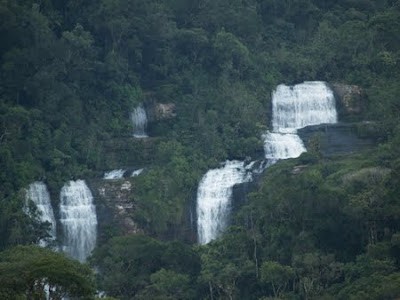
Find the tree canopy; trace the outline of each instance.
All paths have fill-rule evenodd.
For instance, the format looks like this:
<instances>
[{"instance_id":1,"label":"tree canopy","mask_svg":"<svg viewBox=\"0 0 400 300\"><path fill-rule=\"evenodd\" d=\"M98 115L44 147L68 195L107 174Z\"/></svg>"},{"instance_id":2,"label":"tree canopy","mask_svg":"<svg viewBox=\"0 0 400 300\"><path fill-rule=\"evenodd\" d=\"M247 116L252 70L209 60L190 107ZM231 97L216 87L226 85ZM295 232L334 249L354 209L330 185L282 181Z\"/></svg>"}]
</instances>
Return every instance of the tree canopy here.
<instances>
[{"instance_id":1,"label":"tree canopy","mask_svg":"<svg viewBox=\"0 0 400 300\"><path fill-rule=\"evenodd\" d=\"M82 299L93 299L95 291L93 273L89 267L69 259L62 254L54 252L54 251L36 246L17 246L0 253L0 294L2 299L45 299L47 293L51 299L61 299L67 296L72 297L77 296Z\"/></svg>"},{"instance_id":2,"label":"tree canopy","mask_svg":"<svg viewBox=\"0 0 400 300\"><path fill-rule=\"evenodd\" d=\"M399 179L400 117L400 2L396 0L213 0L103 0L99 1L31 0L0 0L0 248L1 292L8 297L13 289L23 298L41 294L46 283L57 293L91 297L94 288L88 269L55 253L30 246L46 235L46 224L40 224L37 216L24 214L25 199L23 189L34 180L44 180L55 196L64 182L73 178L93 178L112 168L144 166L150 171L134 179L132 202L134 220L148 236L106 237L95 252L92 262L99 268L98 285L108 295L125 299L218 299L255 299L277 297L292 299L391 299L399 296L400 228ZM366 94L363 113L342 119L372 126L378 147L366 152L333 158L322 156L315 141L310 152L297 159L278 163L259 178L243 206L234 211L232 226L221 239L202 247L183 244L191 230L187 220L187 212L202 174L221 161L262 157L261 134L271 126L271 92L279 83L294 84L306 80L320 80L361 86ZM132 139L129 114L139 103L174 103L177 115L174 119L152 121L148 127L149 139ZM297 175L291 171L299 164L303 170Z\"/></svg>"}]
</instances>

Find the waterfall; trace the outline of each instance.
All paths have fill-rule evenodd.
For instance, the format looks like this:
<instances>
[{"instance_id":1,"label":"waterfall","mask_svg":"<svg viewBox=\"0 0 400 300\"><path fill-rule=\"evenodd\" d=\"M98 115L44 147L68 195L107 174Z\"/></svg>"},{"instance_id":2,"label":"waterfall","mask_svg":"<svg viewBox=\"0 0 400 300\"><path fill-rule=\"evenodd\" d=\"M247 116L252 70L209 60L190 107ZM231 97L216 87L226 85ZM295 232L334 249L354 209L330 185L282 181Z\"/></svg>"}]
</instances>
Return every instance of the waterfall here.
<instances>
[{"instance_id":1,"label":"waterfall","mask_svg":"<svg viewBox=\"0 0 400 300\"><path fill-rule=\"evenodd\" d=\"M263 136L264 142L265 157L273 163L280 159L296 158L306 151L302 141L297 134L297 130L306 126L337 122L337 112L336 112L334 95L325 82L316 81L312 82L306 82L294 86L278 85L272 96L272 115L273 119L272 122L273 132L268 132Z\"/></svg>"},{"instance_id":2,"label":"waterfall","mask_svg":"<svg viewBox=\"0 0 400 300\"><path fill-rule=\"evenodd\" d=\"M135 177L140 175L144 170L144 168L139 169L135 170L134 170L131 175L131 177Z\"/></svg>"},{"instance_id":3,"label":"waterfall","mask_svg":"<svg viewBox=\"0 0 400 300\"><path fill-rule=\"evenodd\" d=\"M315 81L313 82L306 82L293 86L287 86L282 84L278 86L272 95L273 107L273 131L283 133L295 133L296 130L310 125L316 125L326 123L337 123L337 114L335 106L335 101L333 93L326 84L325 82Z\"/></svg>"},{"instance_id":4,"label":"waterfall","mask_svg":"<svg viewBox=\"0 0 400 300\"><path fill-rule=\"evenodd\" d=\"M40 215L40 222L48 222L51 224L49 233L51 241L56 239L56 221L54 215L53 210L50 199L50 196L46 186L43 182L38 182L31 183L29 186L26 193L26 199L34 202ZM43 239L39 241L39 245L43 247L47 246L47 241Z\"/></svg>"},{"instance_id":5,"label":"waterfall","mask_svg":"<svg viewBox=\"0 0 400 300\"><path fill-rule=\"evenodd\" d=\"M200 244L205 244L216 238L225 228L227 224L227 216L230 209L230 201L232 194L232 189L235 184L251 181L252 178L249 172L250 166L245 166L244 162L238 161L226 161L221 168L209 170L200 181L197 193L197 218L198 240Z\"/></svg>"},{"instance_id":6,"label":"waterfall","mask_svg":"<svg viewBox=\"0 0 400 300\"><path fill-rule=\"evenodd\" d=\"M84 180L78 180L76 181L71 181L64 185L60 193L60 222L62 227L64 243L63 244L63 251L72 257L82 262L84 262L94 248L96 243L97 233L97 219L95 207L93 204L93 197Z\"/></svg>"},{"instance_id":7,"label":"waterfall","mask_svg":"<svg viewBox=\"0 0 400 300\"><path fill-rule=\"evenodd\" d=\"M133 124L134 131L133 132L134 137L139 138L145 138L149 136L146 133L147 121L147 117L146 112L142 104L138 105L131 114L131 120Z\"/></svg>"},{"instance_id":8,"label":"waterfall","mask_svg":"<svg viewBox=\"0 0 400 300\"><path fill-rule=\"evenodd\" d=\"M103 179L109 180L112 179L119 179L123 178L124 174L126 171L122 169L116 169L118 170L113 170L105 173L103 177Z\"/></svg>"},{"instance_id":9,"label":"waterfall","mask_svg":"<svg viewBox=\"0 0 400 300\"><path fill-rule=\"evenodd\" d=\"M263 135L266 162L252 172L259 173L279 160L298 157L306 150L302 141L297 134L297 130L306 126L337 122L337 115L333 93L324 82L317 81L313 82L306 82L293 86L279 85L272 95L272 124L273 130ZM244 162L236 161L228 161L221 168L210 170L204 175L199 184L197 195L197 218L198 240L200 244L205 244L216 238L225 228L227 224L227 215L230 209L230 200L232 193L232 189L235 184L251 181L252 177L250 171L253 164L245 166Z\"/></svg>"},{"instance_id":10,"label":"waterfall","mask_svg":"<svg viewBox=\"0 0 400 300\"><path fill-rule=\"evenodd\" d=\"M296 134L291 134L273 133L269 132L263 136L265 141L264 147L265 153L265 157L270 160L274 160L291 158L300 156L306 150L300 137Z\"/></svg>"}]
</instances>

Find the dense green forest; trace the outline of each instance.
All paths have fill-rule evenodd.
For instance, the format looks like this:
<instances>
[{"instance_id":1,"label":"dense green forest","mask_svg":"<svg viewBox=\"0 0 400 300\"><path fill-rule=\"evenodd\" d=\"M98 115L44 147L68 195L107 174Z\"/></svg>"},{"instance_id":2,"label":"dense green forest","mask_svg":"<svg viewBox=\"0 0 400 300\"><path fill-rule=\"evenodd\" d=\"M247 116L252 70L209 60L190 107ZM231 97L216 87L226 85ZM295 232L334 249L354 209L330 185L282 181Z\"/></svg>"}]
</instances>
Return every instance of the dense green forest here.
<instances>
[{"instance_id":1,"label":"dense green forest","mask_svg":"<svg viewBox=\"0 0 400 300\"><path fill-rule=\"evenodd\" d=\"M96 288L117 299L392 299L400 297L400 71L400 1L395 0L87 0L0 0L0 299L43 299L43 286L37 279L46 276L55 288L54 300L66 294L91 299ZM205 246L191 245L176 233L172 239L168 232L182 224L186 206L206 170L227 159L262 156L261 134L270 126L271 92L279 83L294 84L305 80L319 80L360 85L368 98L364 114L352 119L373 121L379 146L366 152L343 156L325 157L316 148L296 159L279 162L261 176L243 206L235 212L233 224L221 238ZM129 163L152 168L136 180L135 218L147 235L105 236L89 261L98 270L96 277L88 267L45 249L30 246L46 235L46 224L40 224L38 216L24 214L24 187L36 180L44 180L54 192L68 179L98 176L105 170ZM177 118L150 124L148 140L133 140L129 114L135 106L150 98L176 104ZM118 155L109 155L109 145L127 139L130 146ZM300 174L293 174L292 169L299 164L305 166Z\"/></svg>"}]
</instances>

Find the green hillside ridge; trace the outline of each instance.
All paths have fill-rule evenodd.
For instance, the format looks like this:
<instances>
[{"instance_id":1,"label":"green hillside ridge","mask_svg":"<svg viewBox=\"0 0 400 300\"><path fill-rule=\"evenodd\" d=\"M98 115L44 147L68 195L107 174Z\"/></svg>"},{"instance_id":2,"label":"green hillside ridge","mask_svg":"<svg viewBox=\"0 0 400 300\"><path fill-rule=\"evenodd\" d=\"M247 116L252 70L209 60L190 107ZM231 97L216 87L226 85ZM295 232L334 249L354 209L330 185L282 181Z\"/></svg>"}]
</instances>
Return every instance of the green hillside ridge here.
<instances>
[{"instance_id":1,"label":"green hillside ridge","mask_svg":"<svg viewBox=\"0 0 400 300\"><path fill-rule=\"evenodd\" d=\"M45 180L55 203L62 185L69 179L98 177L106 170L128 166L146 166L150 170L134 180L135 220L148 235L114 237L112 228L95 250L91 262L99 271L96 287L110 296L120 299L392 299L400 297L399 247L400 235L400 165L399 160L400 138L400 2L395 0L295 0L291 1L261 0L238 1L138 0L65 1L61 0L0 0L0 252L0 286L0 298L19 299L40 298L42 287L33 288L32 281L49 271L34 264L36 257L60 265L67 258L20 246L36 243L46 235L46 225L24 213L25 197L23 189L36 180ZM346 119L373 121L373 138L380 142L377 147L364 152L343 156L323 157L316 143L300 158L280 162L266 171L256 184L244 205L235 213L233 226L219 239L206 246L186 245L179 233L172 236L180 241L167 240L169 230L183 225L187 207L202 175L210 168L227 159L259 157L262 150L261 134L271 126L271 91L280 83L295 84L307 79L360 86L366 94L363 114ZM161 103L175 103L177 117L149 124L150 139L138 140L133 139L129 114L137 104L152 100ZM57 281L59 288L74 295L92 297L95 286L91 272L72 261L63 281ZM16 270L28 269L34 274L24 281L16 281L19 272L4 276L22 256L23 251L31 252ZM67 276L80 271L85 280L81 286Z\"/></svg>"}]
</instances>

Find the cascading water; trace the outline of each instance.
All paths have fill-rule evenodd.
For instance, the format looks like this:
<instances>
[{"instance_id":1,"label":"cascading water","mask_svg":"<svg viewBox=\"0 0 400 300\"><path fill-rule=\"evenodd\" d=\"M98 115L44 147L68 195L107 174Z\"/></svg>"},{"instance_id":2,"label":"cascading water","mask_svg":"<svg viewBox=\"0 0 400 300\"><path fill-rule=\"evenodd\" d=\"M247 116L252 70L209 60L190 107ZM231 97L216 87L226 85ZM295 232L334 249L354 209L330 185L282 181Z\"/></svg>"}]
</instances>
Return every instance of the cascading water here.
<instances>
[{"instance_id":1,"label":"cascading water","mask_svg":"<svg viewBox=\"0 0 400 300\"><path fill-rule=\"evenodd\" d=\"M312 125L337 122L337 115L333 93L324 82L314 81L316 82L306 82L293 86L279 85L273 93L272 97L273 107L273 131L263 134L266 163L261 165L259 170L253 172L258 173L279 160L298 157L306 150L301 139L297 134L297 129ZM197 216L198 240L200 244L205 244L216 238L225 227L230 204L230 198L232 194L232 189L235 184L251 181L252 177L250 172L251 164L246 167L242 161L227 161L224 166L218 169L210 170L206 173L200 182L197 194Z\"/></svg>"},{"instance_id":2,"label":"cascading water","mask_svg":"<svg viewBox=\"0 0 400 300\"><path fill-rule=\"evenodd\" d=\"M244 162L238 161L226 161L225 164L221 168L209 170L203 177L200 182L197 193L197 218L198 240L200 244L205 244L216 238L225 228L227 224L227 217L230 207L230 199L232 195L232 189L235 184L251 181L252 177L250 171L250 166L246 167Z\"/></svg>"},{"instance_id":3,"label":"cascading water","mask_svg":"<svg viewBox=\"0 0 400 300\"><path fill-rule=\"evenodd\" d=\"M294 86L278 85L272 96L273 106L273 121L272 123L274 132L294 132L298 129L311 125L315 125L327 123L337 123L337 114L335 106L335 101L333 93L326 84L326 82L314 81L312 82L306 82Z\"/></svg>"},{"instance_id":4,"label":"cascading water","mask_svg":"<svg viewBox=\"0 0 400 300\"><path fill-rule=\"evenodd\" d=\"M268 132L263 136L264 142L265 157L273 163L280 159L294 158L299 156L306 150L300 138L297 134L297 130L306 126L337 122L337 112L336 112L334 95L325 82L316 81L312 82L306 82L293 86L279 85L273 93L272 98L273 109L272 113L273 117L272 126L273 124L273 132Z\"/></svg>"},{"instance_id":5,"label":"cascading water","mask_svg":"<svg viewBox=\"0 0 400 300\"><path fill-rule=\"evenodd\" d=\"M297 157L301 155L301 153L305 152L306 150L300 137L296 134L291 134L275 133L269 132L263 136L265 142L264 145L265 157L273 162L280 159L285 159Z\"/></svg>"},{"instance_id":6,"label":"cascading water","mask_svg":"<svg viewBox=\"0 0 400 300\"><path fill-rule=\"evenodd\" d=\"M97 219L95 207L93 204L93 197L84 180L78 180L76 181L71 181L64 185L60 193L60 222L62 227L64 240L63 247L63 251L72 257L82 262L85 261L95 247L97 235Z\"/></svg>"},{"instance_id":7,"label":"cascading water","mask_svg":"<svg viewBox=\"0 0 400 300\"><path fill-rule=\"evenodd\" d=\"M135 177L140 175L144 170L144 168L139 169L135 170L134 170L131 175L131 177Z\"/></svg>"},{"instance_id":8,"label":"cascading water","mask_svg":"<svg viewBox=\"0 0 400 300\"><path fill-rule=\"evenodd\" d=\"M109 180L114 179L119 179L123 178L124 174L126 171L122 169L116 169L118 170L113 170L105 173L103 177L103 179Z\"/></svg>"},{"instance_id":9,"label":"cascading water","mask_svg":"<svg viewBox=\"0 0 400 300\"><path fill-rule=\"evenodd\" d=\"M56 222L53 210L50 199L50 196L46 186L43 182L38 182L33 183L29 185L28 190L27 188L26 198L34 202L40 215L40 222L48 222L51 224L49 233L51 241L56 239ZM47 246L47 240L40 240L39 245L43 247Z\"/></svg>"},{"instance_id":10,"label":"cascading water","mask_svg":"<svg viewBox=\"0 0 400 300\"><path fill-rule=\"evenodd\" d=\"M146 133L147 121L147 117L146 112L142 104L138 105L131 114L131 120L133 124L134 131L133 132L134 137L139 138L145 138L149 136Z\"/></svg>"}]
</instances>

